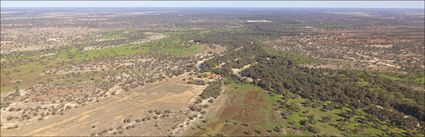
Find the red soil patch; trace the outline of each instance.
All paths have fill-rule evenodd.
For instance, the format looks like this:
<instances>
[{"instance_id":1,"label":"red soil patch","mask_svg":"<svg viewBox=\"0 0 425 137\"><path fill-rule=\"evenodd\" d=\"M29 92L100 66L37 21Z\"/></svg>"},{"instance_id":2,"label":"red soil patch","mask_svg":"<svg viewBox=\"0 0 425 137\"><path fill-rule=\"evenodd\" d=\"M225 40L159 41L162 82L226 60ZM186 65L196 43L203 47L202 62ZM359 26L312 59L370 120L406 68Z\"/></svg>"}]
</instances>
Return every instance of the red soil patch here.
<instances>
[{"instance_id":1,"label":"red soil patch","mask_svg":"<svg viewBox=\"0 0 425 137\"><path fill-rule=\"evenodd\" d=\"M229 90L222 95L224 103L219 106L219 110L216 111L216 114L213 114L214 120L209 122L207 126L209 130L200 130L196 131L193 135L198 136L211 135L215 135L219 133L224 135L235 136L260 136L269 135L264 126L270 121L270 111L270 106L267 95L263 90L259 89L253 89L244 91L238 90ZM261 134L255 133L254 130L257 130L261 132Z\"/></svg>"},{"instance_id":2,"label":"red soil patch","mask_svg":"<svg viewBox=\"0 0 425 137\"><path fill-rule=\"evenodd\" d=\"M230 96L226 106L223 110L219 117L221 119L229 119L236 120L242 122L254 122L258 120L261 120L262 116L261 117L262 112L258 112L259 108L267 107L266 106L265 98L263 93L259 91L248 91L246 92L233 94L231 95Z\"/></svg>"},{"instance_id":3,"label":"red soil patch","mask_svg":"<svg viewBox=\"0 0 425 137\"><path fill-rule=\"evenodd\" d=\"M257 129L261 129L261 126L267 119L264 111L267 106L266 94L262 91L252 90L254 91L232 92L227 93L226 103L222 107L218 114L218 120L213 122L208 125L208 127L216 130L213 133L217 132L225 135L248 136L244 132L248 131L252 132ZM206 133L201 131L196 133L195 135L203 135ZM260 135L258 134L252 133L249 135ZM262 130L264 135L266 135L265 131ZM226 123L225 120L231 120ZM223 123L225 127L221 127L222 126ZM248 124L245 126L242 124Z\"/></svg>"}]
</instances>

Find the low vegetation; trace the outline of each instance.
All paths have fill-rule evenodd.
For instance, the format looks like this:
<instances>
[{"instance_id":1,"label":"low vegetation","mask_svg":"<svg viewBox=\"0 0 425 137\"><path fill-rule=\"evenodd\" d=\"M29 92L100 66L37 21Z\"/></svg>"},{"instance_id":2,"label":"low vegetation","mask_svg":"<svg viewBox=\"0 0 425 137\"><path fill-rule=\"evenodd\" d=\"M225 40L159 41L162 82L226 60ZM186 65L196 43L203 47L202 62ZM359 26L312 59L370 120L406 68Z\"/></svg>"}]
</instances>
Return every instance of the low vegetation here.
<instances>
[{"instance_id":1,"label":"low vegetation","mask_svg":"<svg viewBox=\"0 0 425 137\"><path fill-rule=\"evenodd\" d=\"M412 9L397 10L379 9L369 9L362 12L350 9L236 9L205 10L191 9L177 9L170 11L163 9L115 9L107 12L102 9L95 9L86 15L83 9L72 9L68 12L55 12L59 9L29 11L25 9L17 10L13 8L2 10L1 60L0 89L1 131L7 135L32 135L52 129L59 129L60 122L74 128L62 128L66 130L81 129L81 135L105 136L114 135L124 136L131 135L151 135L156 134L167 136L193 135L230 136L424 136L425 124L425 89L424 56L423 52L424 38L423 12ZM75 115L64 121L47 121L58 125L40 130L28 131L45 120L67 119L69 115ZM88 127L71 125L80 119L92 122ZM95 106L87 112L76 114L75 110L83 110ZM109 106L116 107L121 111L109 110ZM103 113L94 115L97 109ZM95 116L107 116L103 120ZM54 135L64 135L61 131Z\"/></svg>"}]
</instances>

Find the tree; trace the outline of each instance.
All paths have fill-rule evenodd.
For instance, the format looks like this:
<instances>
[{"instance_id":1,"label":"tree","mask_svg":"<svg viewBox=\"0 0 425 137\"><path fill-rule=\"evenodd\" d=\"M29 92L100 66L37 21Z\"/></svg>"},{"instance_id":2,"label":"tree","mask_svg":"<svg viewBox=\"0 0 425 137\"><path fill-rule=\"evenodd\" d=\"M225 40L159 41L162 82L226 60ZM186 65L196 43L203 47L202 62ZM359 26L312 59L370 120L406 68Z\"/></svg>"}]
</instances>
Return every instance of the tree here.
<instances>
[{"instance_id":1,"label":"tree","mask_svg":"<svg viewBox=\"0 0 425 137\"><path fill-rule=\"evenodd\" d=\"M322 122L327 123L331 121L332 119L332 117L330 116L323 116L321 117L322 121Z\"/></svg>"}]
</instances>

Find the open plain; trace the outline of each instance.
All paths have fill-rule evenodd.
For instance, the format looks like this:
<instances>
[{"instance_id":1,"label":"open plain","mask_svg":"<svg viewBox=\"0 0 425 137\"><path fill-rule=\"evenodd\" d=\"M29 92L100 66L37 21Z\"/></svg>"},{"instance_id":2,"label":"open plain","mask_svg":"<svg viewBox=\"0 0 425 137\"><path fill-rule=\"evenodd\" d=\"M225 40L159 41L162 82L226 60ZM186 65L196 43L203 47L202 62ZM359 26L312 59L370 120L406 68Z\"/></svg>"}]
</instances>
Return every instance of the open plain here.
<instances>
[{"instance_id":1,"label":"open plain","mask_svg":"<svg viewBox=\"0 0 425 137\"><path fill-rule=\"evenodd\" d=\"M353 9L255 8L142 8L1 8L1 31L0 120L1 136L205 136L383 136L423 136L425 124L425 104L424 41L424 12L419 9Z\"/></svg>"}]
</instances>

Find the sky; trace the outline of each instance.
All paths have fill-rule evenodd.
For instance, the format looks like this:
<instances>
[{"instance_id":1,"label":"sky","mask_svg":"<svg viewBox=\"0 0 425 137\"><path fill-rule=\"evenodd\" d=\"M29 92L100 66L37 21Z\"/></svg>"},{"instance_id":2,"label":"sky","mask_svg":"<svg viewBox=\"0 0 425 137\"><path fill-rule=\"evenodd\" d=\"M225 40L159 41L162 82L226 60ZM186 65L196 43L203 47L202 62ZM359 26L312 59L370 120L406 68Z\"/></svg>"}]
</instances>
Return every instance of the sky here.
<instances>
[{"instance_id":1,"label":"sky","mask_svg":"<svg viewBox=\"0 0 425 137\"><path fill-rule=\"evenodd\" d=\"M420 8L424 9L424 1L1 1L1 7L276 7L299 8Z\"/></svg>"}]
</instances>

